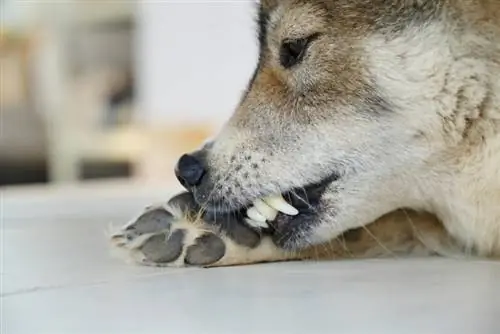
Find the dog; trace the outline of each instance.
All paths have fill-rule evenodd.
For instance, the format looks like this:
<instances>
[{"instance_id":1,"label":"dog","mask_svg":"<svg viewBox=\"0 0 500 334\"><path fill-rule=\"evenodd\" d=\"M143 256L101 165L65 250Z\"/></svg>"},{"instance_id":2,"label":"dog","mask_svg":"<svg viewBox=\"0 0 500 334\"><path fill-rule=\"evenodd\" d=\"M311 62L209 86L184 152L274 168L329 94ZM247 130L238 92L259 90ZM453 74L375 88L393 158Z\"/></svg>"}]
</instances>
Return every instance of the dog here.
<instances>
[{"instance_id":1,"label":"dog","mask_svg":"<svg viewBox=\"0 0 500 334\"><path fill-rule=\"evenodd\" d=\"M258 64L238 107L217 136L197 151L181 156L174 172L187 190L163 205L150 207L111 237L113 244L138 263L157 266L221 266L292 260L321 260L391 256L448 256L497 257L500 253L500 1L491 0L262 0L258 6L258 40L260 47Z\"/></svg>"}]
</instances>

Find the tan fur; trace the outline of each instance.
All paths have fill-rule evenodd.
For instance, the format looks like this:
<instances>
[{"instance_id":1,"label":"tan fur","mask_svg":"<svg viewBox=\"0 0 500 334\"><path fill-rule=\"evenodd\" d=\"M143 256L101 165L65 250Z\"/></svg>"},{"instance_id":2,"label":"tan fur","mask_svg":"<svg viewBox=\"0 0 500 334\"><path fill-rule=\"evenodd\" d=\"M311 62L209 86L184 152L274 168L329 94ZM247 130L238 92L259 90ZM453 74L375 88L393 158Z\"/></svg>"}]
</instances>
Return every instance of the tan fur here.
<instances>
[{"instance_id":1,"label":"tan fur","mask_svg":"<svg viewBox=\"0 0 500 334\"><path fill-rule=\"evenodd\" d=\"M436 218L428 214L402 210L398 211L385 216L366 227L349 231L335 239L323 244L313 246L297 251L285 251L276 246L269 240L264 240L256 249L249 249L237 245L226 237L226 245L230 245L226 254L221 260L211 266L224 266L268 262L299 260L312 260L316 261L325 260L372 258L394 258L412 256L421 256L444 255L457 258L466 256L448 235Z\"/></svg>"}]
</instances>

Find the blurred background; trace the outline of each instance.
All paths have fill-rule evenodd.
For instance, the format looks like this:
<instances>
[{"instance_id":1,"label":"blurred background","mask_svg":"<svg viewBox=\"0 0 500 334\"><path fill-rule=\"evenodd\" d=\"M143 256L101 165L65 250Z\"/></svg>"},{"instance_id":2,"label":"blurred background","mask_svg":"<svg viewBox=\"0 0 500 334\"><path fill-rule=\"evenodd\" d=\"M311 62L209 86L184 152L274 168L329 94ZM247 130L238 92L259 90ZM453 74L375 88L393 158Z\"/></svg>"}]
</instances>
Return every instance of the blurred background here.
<instances>
[{"instance_id":1,"label":"blurred background","mask_svg":"<svg viewBox=\"0 0 500 334\"><path fill-rule=\"evenodd\" d=\"M27 184L63 184L114 179L129 179L144 182L156 182L172 179L174 162L184 152L194 149L217 131L233 111L253 71L257 57L257 46L254 40L254 19L255 1L224 1L114 0L0 0L1 27L0 36L0 187Z\"/></svg>"}]
</instances>

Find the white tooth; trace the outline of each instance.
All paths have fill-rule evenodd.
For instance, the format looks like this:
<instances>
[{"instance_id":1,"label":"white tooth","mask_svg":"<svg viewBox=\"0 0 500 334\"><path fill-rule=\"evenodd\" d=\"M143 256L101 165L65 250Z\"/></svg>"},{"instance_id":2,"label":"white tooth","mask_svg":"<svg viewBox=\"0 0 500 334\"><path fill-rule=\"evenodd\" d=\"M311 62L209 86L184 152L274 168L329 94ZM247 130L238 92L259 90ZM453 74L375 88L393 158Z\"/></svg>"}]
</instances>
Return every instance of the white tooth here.
<instances>
[{"instance_id":1,"label":"white tooth","mask_svg":"<svg viewBox=\"0 0 500 334\"><path fill-rule=\"evenodd\" d=\"M271 196L263 199L265 203L279 211L285 214L292 215L296 215L300 212L284 200L284 198L280 195L276 195L278 196Z\"/></svg>"},{"instance_id":2,"label":"white tooth","mask_svg":"<svg viewBox=\"0 0 500 334\"><path fill-rule=\"evenodd\" d=\"M256 209L258 210L260 214L266 218L266 221L273 221L276 217L278 213L278 212L275 208L271 207L262 200L261 199L257 199L253 204Z\"/></svg>"},{"instance_id":3,"label":"white tooth","mask_svg":"<svg viewBox=\"0 0 500 334\"><path fill-rule=\"evenodd\" d=\"M261 222L253 220L249 218L245 218L246 223L251 226L257 228L267 228L268 226L268 224L264 222Z\"/></svg>"},{"instance_id":4,"label":"white tooth","mask_svg":"<svg viewBox=\"0 0 500 334\"><path fill-rule=\"evenodd\" d=\"M249 218L255 221L265 223L266 221L266 217L261 214L255 207L250 207L247 211L246 213Z\"/></svg>"}]
</instances>

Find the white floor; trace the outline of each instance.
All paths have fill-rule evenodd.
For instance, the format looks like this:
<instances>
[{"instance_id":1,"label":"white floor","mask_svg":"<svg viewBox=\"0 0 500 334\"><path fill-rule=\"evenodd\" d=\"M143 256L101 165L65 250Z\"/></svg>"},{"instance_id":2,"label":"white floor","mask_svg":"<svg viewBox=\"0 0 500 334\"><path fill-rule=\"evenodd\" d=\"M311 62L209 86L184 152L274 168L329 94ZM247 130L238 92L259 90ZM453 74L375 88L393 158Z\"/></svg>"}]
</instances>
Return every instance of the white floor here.
<instances>
[{"instance_id":1,"label":"white floor","mask_svg":"<svg viewBox=\"0 0 500 334\"><path fill-rule=\"evenodd\" d=\"M349 261L324 263L290 263L215 269L159 269L127 265L111 257L106 243L105 232L109 222L121 223L152 201L168 198L170 192L158 184L155 188L136 185L115 184L58 189L42 188L1 191L1 326L1 334L142 333L215 333L219 334L258 333L344 333L487 334L500 333L500 263L483 261L467 262L446 259Z\"/></svg>"}]
</instances>

